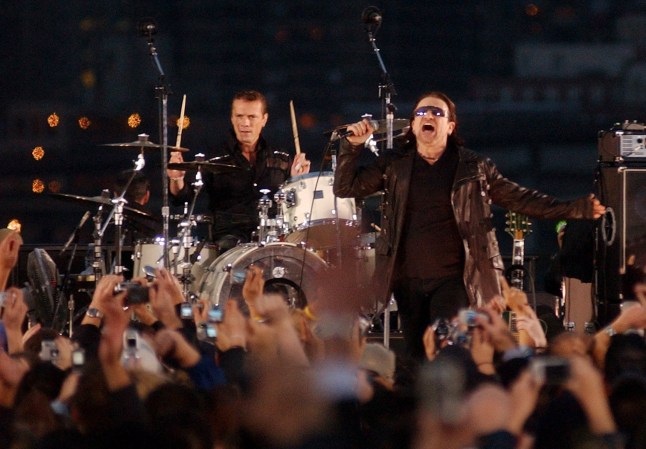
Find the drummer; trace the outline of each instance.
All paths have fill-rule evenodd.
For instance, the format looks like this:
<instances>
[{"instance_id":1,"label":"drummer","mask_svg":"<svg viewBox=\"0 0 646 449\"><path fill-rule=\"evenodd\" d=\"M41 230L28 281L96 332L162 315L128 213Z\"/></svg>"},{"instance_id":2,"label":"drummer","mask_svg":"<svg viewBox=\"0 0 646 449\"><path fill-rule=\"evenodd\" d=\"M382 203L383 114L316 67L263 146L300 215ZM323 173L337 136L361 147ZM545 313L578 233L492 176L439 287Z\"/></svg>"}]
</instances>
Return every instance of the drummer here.
<instances>
[{"instance_id":1,"label":"drummer","mask_svg":"<svg viewBox=\"0 0 646 449\"><path fill-rule=\"evenodd\" d=\"M207 171L203 171L204 190L209 196L209 209L213 216L213 239L223 252L249 240L259 223L258 212L258 201L261 197L260 189L269 189L272 195L288 178L308 173L310 169L310 161L306 159L305 153L299 153L292 161L288 154L268 144L261 134L268 120L267 103L265 96L260 92L249 90L236 93L233 98L231 108L231 120L232 128L227 139L216 148L210 161L235 165L243 169L230 172L214 174ZM187 177L184 171L168 169L167 173L169 178L170 192L176 205L192 199L191 176ZM184 162L180 152L172 152L169 162L173 163Z\"/></svg>"}]
</instances>

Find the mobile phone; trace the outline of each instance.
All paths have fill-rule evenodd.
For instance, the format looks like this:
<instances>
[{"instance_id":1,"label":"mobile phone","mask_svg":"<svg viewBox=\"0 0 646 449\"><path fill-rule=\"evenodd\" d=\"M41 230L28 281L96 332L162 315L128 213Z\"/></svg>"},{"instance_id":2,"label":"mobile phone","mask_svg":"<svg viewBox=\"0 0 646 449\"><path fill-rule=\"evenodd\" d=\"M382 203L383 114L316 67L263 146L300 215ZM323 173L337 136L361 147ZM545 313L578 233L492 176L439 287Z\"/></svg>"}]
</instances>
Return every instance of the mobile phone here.
<instances>
[{"instance_id":1,"label":"mobile phone","mask_svg":"<svg viewBox=\"0 0 646 449\"><path fill-rule=\"evenodd\" d=\"M543 357L537 357L531 360L529 367L531 373L536 380L545 384L546 385L558 385L562 384L570 378L570 366L569 362L566 358L553 356L545 356Z\"/></svg>"},{"instance_id":2,"label":"mobile phone","mask_svg":"<svg viewBox=\"0 0 646 449\"><path fill-rule=\"evenodd\" d=\"M137 347L137 331L133 329L127 329L126 332L126 349L131 350L136 349Z\"/></svg>"},{"instance_id":3,"label":"mobile phone","mask_svg":"<svg viewBox=\"0 0 646 449\"><path fill-rule=\"evenodd\" d=\"M218 306L214 306L208 310L208 319L209 323L217 323L222 321L223 317L223 313L222 309Z\"/></svg>"},{"instance_id":4,"label":"mobile phone","mask_svg":"<svg viewBox=\"0 0 646 449\"><path fill-rule=\"evenodd\" d=\"M207 323L206 328L206 336L211 339L213 339L217 338L217 328L215 324L209 323Z\"/></svg>"},{"instance_id":5,"label":"mobile phone","mask_svg":"<svg viewBox=\"0 0 646 449\"><path fill-rule=\"evenodd\" d=\"M183 319L189 319L193 317L193 312L191 303L187 302L183 302L180 307L180 317Z\"/></svg>"},{"instance_id":6,"label":"mobile phone","mask_svg":"<svg viewBox=\"0 0 646 449\"><path fill-rule=\"evenodd\" d=\"M59 355L59 351L56 344L54 340L43 340L41 343L41 350L39 356L42 361L53 361L57 360Z\"/></svg>"},{"instance_id":7,"label":"mobile phone","mask_svg":"<svg viewBox=\"0 0 646 449\"><path fill-rule=\"evenodd\" d=\"M486 319L490 318L486 314L480 313L472 309L463 308L459 310L458 315L458 320L463 324L470 328L475 327L476 325L476 317L482 317Z\"/></svg>"},{"instance_id":8,"label":"mobile phone","mask_svg":"<svg viewBox=\"0 0 646 449\"><path fill-rule=\"evenodd\" d=\"M85 362L85 350L82 348L75 348L72 352L72 368L75 369L80 369L84 366Z\"/></svg>"}]
</instances>

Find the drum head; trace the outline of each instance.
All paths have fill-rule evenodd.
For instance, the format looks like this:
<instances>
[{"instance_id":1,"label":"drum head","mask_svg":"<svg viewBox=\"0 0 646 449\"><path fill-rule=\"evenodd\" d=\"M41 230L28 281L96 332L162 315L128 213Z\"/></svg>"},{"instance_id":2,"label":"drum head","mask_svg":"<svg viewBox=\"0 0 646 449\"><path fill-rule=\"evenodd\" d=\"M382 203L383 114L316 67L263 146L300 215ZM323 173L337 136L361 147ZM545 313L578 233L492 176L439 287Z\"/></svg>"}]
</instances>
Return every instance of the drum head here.
<instances>
[{"instance_id":1,"label":"drum head","mask_svg":"<svg viewBox=\"0 0 646 449\"><path fill-rule=\"evenodd\" d=\"M244 244L236 247L218 257L207 270L199 287L199 298L208 300L214 305L222 306L229 298L242 299L242 288L248 267L252 264L263 268L264 278L266 287L271 287L272 291L283 293L291 306L301 308L305 306L307 302L306 292L309 286L313 286L316 276L327 270L327 264L318 256L314 253L290 243L275 242L260 246L253 244Z\"/></svg>"}]
</instances>

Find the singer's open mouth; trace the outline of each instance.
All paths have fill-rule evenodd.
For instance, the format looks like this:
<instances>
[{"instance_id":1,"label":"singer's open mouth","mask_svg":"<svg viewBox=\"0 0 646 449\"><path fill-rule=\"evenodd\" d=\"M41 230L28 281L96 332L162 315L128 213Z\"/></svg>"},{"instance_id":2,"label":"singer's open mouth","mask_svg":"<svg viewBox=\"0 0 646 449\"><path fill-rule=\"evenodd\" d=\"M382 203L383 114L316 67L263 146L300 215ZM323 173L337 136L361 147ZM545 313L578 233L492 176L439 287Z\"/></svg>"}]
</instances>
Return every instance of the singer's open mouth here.
<instances>
[{"instance_id":1,"label":"singer's open mouth","mask_svg":"<svg viewBox=\"0 0 646 449\"><path fill-rule=\"evenodd\" d=\"M424 124L422 128L423 131L434 131L435 129L433 125L431 124Z\"/></svg>"}]
</instances>

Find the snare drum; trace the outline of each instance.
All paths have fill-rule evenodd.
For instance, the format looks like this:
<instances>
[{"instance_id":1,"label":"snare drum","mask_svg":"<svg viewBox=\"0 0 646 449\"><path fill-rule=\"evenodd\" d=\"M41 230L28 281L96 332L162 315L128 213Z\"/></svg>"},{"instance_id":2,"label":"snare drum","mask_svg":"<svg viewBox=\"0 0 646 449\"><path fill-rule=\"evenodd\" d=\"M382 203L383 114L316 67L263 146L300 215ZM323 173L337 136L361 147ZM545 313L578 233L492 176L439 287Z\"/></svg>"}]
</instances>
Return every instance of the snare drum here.
<instances>
[{"instance_id":1,"label":"snare drum","mask_svg":"<svg viewBox=\"0 0 646 449\"><path fill-rule=\"evenodd\" d=\"M138 277L145 276L144 267L149 266L156 268L163 268L163 239L157 238L155 239L143 240L137 241L133 255L133 277ZM196 244L195 241L189 250L189 256L191 260L195 259L191 268L191 273L194 280L192 285L196 285L200 281L205 270L218 256L218 251L216 246L211 244ZM172 241L168 248L169 258L169 264L171 273L177 276L182 276L182 265L184 262L185 252L183 247L176 241ZM198 247L202 247L197 257L193 257Z\"/></svg>"},{"instance_id":2,"label":"snare drum","mask_svg":"<svg viewBox=\"0 0 646 449\"><path fill-rule=\"evenodd\" d=\"M347 245L355 238L359 231L358 227L359 221L354 198L339 198L333 195L333 172L313 172L289 180L281 188L285 195L285 199L280 206L289 233L285 240L294 243L305 242L308 246L316 249L334 247L337 243L337 236L341 237L342 244Z\"/></svg>"},{"instance_id":3,"label":"snare drum","mask_svg":"<svg viewBox=\"0 0 646 449\"><path fill-rule=\"evenodd\" d=\"M240 298L247 268L252 264L263 268L265 284L278 284L285 287L290 305L296 307L303 307L306 303L304 287L314 285L315 278L328 268L325 261L311 251L299 247L294 244L281 242L273 242L260 246L253 244L242 244L226 252L216 259L208 268L198 288L200 299L206 299L215 305L223 305L229 298L236 297Z\"/></svg>"}]
</instances>

